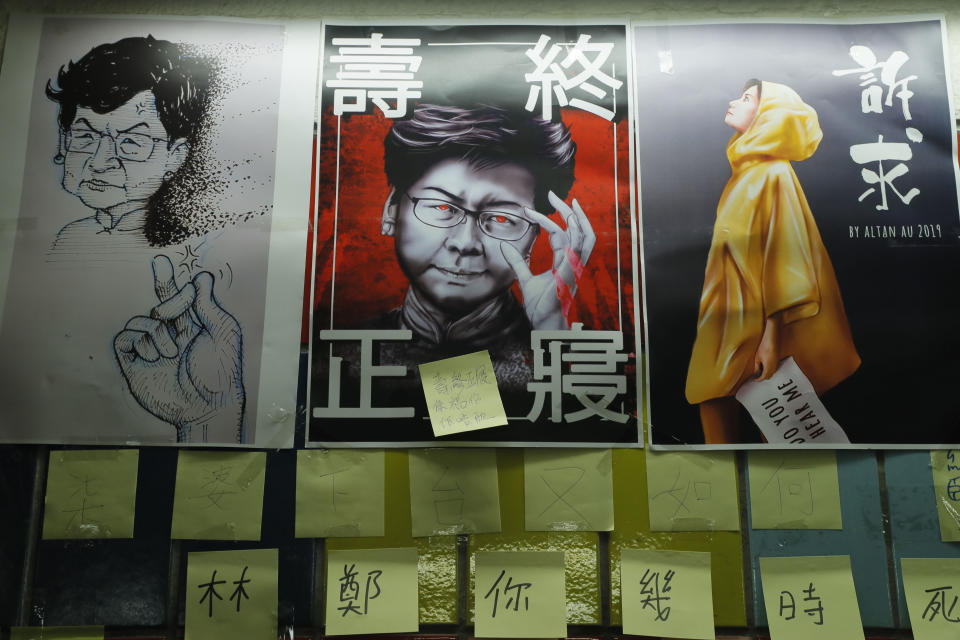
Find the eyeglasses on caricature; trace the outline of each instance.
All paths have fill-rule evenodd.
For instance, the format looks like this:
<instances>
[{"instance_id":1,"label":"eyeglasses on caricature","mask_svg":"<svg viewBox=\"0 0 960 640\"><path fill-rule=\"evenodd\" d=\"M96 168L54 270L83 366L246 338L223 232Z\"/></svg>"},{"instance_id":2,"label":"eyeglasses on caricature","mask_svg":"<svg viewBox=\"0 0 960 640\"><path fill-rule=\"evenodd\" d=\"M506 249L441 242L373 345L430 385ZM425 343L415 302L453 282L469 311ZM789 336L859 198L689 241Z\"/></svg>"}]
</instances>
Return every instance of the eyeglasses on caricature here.
<instances>
[{"instance_id":1,"label":"eyeglasses on caricature","mask_svg":"<svg viewBox=\"0 0 960 640\"><path fill-rule=\"evenodd\" d=\"M446 201L433 198L415 198L406 194L414 206L413 212L417 219L429 226L441 228L451 228L463 223L469 215L474 217L481 232L496 239L512 241L521 239L534 224L522 217L522 209L518 207L506 207L502 210L494 210L474 211Z\"/></svg>"},{"instance_id":2,"label":"eyeglasses on caricature","mask_svg":"<svg viewBox=\"0 0 960 640\"><path fill-rule=\"evenodd\" d=\"M117 157L126 161L142 162L148 160L153 153L157 142L166 142L167 138L157 138L144 134L132 132L119 132L114 136L110 134L85 127L70 129L67 136L67 152L90 154L95 153L105 138L111 139L115 145Z\"/></svg>"}]
</instances>

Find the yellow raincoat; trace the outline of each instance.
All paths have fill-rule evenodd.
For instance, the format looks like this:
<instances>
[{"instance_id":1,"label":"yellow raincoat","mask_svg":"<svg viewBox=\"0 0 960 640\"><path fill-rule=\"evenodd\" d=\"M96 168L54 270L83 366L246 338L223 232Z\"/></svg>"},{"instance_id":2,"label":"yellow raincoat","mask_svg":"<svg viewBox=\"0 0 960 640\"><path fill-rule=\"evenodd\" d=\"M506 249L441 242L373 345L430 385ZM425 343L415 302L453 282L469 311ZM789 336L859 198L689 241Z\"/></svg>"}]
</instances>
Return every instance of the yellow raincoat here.
<instances>
[{"instance_id":1,"label":"yellow raincoat","mask_svg":"<svg viewBox=\"0 0 960 640\"><path fill-rule=\"evenodd\" d=\"M798 180L789 161L803 161L814 153L823 137L816 112L788 86L763 81L759 108L748 130L735 134L726 147L732 174L720 198L706 268L696 336L687 377L686 398L692 404L731 395L753 375L755 357L767 317L780 312L779 360L792 355L820 394L854 373L861 362L854 346L834 270Z\"/></svg>"}]
</instances>

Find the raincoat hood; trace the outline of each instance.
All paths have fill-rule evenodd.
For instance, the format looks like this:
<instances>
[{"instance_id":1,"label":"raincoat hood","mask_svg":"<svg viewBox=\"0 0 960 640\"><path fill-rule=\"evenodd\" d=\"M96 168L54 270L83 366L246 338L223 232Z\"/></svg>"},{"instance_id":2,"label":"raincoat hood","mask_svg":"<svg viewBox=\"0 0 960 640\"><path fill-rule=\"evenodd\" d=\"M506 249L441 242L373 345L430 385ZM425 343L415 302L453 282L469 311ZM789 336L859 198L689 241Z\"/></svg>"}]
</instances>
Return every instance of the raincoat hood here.
<instances>
[{"instance_id":1,"label":"raincoat hood","mask_svg":"<svg viewBox=\"0 0 960 640\"><path fill-rule=\"evenodd\" d=\"M750 161L774 158L792 161L801 161L810 157L816 150L823 136L816 111L804 102L794 90L786 85L762 81L761 100L754 120L745 132L734 134L727 146L727 156L734 171Z\"/></svg>"}]
</instances>

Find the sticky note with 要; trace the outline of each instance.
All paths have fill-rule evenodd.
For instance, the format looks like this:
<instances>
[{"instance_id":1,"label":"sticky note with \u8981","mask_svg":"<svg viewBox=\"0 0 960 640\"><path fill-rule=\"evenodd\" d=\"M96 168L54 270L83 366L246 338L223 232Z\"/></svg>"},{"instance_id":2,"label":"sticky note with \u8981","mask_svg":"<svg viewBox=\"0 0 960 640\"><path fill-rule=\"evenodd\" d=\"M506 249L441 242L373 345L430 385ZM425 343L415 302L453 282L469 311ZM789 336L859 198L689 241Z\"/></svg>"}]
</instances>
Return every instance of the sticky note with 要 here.
<instances>
[{"instance_id":1,"label":"sticky note with \u8981","mask_svg":"<svg viewBox=\"0 0 960 640\"><path fill-rule=\"evenodd\" d=\"M278 549L252 549L208 552L193 552L188 554L185 599L185 640L232 640L236 638L247 640L276 640L278 631L277 615L278 605Z\"/></svg>"},{"instance_id":2,"label":"sticky note with \u8981","mask_svg":"<svg viewBox=\"0 0 960 640\"><path fill-rule=\"evenodd\" d=\"M435 436L441 436L504 425L508 422L505 414L489 352L485 350L473 353L419 365L420 377L424 391L432 428Z\"/></svg>"},{"instance_id":3,"label":"sticky note with \u8981","mask_svg":"<svg viewBox=\"0 0 960 640\"><path fill-rule=\"evenodd\" d=\"M390 548L386 549L358 549L329 551L327 555L325 623L327 635L343 635L417 632L419 627L418 578L418 556L416 548Z\"/></svg>"},{"instance_id":4,"label":"sticky note with \u8981","mask_svg":"<svg viewBox=\"0 0 960 640\"><path fill-rule=\"evenodd\" d=\"M266 456L264 452L179 451L171 531L171 537L175 539L260 540Z\"/></svg>"},{"instance_id":5,"label":"sticky note with \u8981","mask_svg":"<svg viewBox=\"0 0 960 640\"><path fill-rule=\"evenodd\" d=\"M945 542L955 542L960 541L960 449L931 450L931 462L934 490L941 534L941 540Z\"/></svg>"},{"instance_id":6,"label":"sticky note with \u8981","mask_svg":"<svg viewBox=\"0 0 960 640\"><path fill-rule=\"evenodd\" d=\"M715 639L710 554L705 552L623 549L621 553L621 595L624 633L669 638Z\"/></svg>"},{"instance_id":7,"label":"sticky note with \u8981","mask_svg":"<svg viewBox=\"0 0 960 640\"><path fill-rule=\"evenodd\" d=\"M610 449L557 449L529 448L524 450L524 481L525 527L526 531L609 531L614 529L614 511L612 487L612 454Z\"/></svg>"},{"instance_id":8,"label":"sticky note with \u8981","mask_svg":"<svg viewBox=\"0 0 960 640\"><path fill-rule=\"evenodd\" d=\"M299 451L297 461L296 514L295 537L367 537L384 535L385 458L383 449L343 450L341 449Z\"/></svg>"},{"instance_id":9,"label":"sticky note with \u8981","mask_svg":"<svg viewBox=\"0 0 960 640\"><path fill-rule=\"evenodd\" d=\"M864 636L852 574L849 556L812 556L808 557L759 557L763 597L772 640L863 640Z\"/></svg>"},{"instance_id":10,"label":"sticky note with \u8981","mask_svg":"<svg viewBox=\"0 0 960 640\"><path fill-rule=\"evenodd\" d=\"M914 640L955 640L960 637L960 558L901 558L903 587Z\"/></svg>"},{"instance_id":11,"label":"sticky note with \u8981","mask_svg":"<svg viewBox=\"0 0 960 640\"><path fill-rule=\"evenodd\" d=\"M49 456L43 526L43 539L98 538L133 538L139 452L134 449L120 450L86 450L50 451Z\"/></svg>"},{"instance_id":12,"label":"sticky note with \u8981","mask_svg":"<svg viewBox=\"0 0 960 640\"><path fill-rule=\"evenodd\" d=\"M733 451L682 451L656 452L648 449L645 453L650 524L651 531L707 531L712 530L735 531L740 529L737 474Z\"/></svg>"},{"instance_id":13,"label":"sticky note with \u8981","mask_svg":"<svg viewBox=\"0 0 960 640\"><path fill-rule=\"evenodd\" d=\"M44 626L42 627L11 627L10 640L104 640L104 626Z\"/></svg>"},{"instance_id":14,"label":"sticky note with \u8981","mask_svg":"<svg viewBox=\"0 0 960 640\"><path fill-rule=\"evenodd\" d=\"M842 521L836 453L828 450L810 450L806 451L752 451L748 454L749 488L751 504L751 524L754 529L842 529Z\"/></svg>"},{"instance_id":15,"label":"sticky note with \u8981","mask_svg":"<svg viewBox=\"0 0 960 640\"><path fill-rule=\"evenodd\" d=\"M536 638L563 637L567 636L564 561L564 552L519 551L515 552L479 552L475 554L474 611L475 636L479 638Z\"/></svg>"},{"instance_id":16,"label":"sticky note with \u8981","mask_svg":"<svg viewBox=\"0 0 960 640\"><path fill-rule=\"evenodd\" d=\"M450 535L468 533L485 533L501 531L498 476L495 449L473 449L433 448L409 451L410 497L413 536Z\"/></svg>"}]
</instances>

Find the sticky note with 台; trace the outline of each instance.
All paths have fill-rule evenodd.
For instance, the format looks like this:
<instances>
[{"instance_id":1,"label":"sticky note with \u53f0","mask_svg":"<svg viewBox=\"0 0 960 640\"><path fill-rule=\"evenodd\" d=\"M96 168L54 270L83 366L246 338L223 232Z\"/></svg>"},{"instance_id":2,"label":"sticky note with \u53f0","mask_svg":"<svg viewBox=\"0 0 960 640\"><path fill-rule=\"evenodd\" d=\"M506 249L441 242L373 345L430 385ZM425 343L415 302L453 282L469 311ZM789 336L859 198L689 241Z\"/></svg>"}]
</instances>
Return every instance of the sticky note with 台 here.
<instances>
[{"instance_id":1,"label":"sticky note with \u53f0","mask_svg":"<svg viewBox=\"0 0 960 640\"><path fill-rule=\"evenodd\" d=\"M489 353L482 351L419 365L420 378L424 391L432 428L435 436L441 436L504 425L508 422L506 417Z\"/></svg>"},{"instance_id":2,"label":"sticky note with \u53f0","mask_svg":"<svg viewBox=\"0 0 960 640\"><path fill-rule=\"evenodd\" d=\"M501 527L496 453L494 449L446 449L435 448L409 451L410 494L413 537L470 533L499 532Z\"/></svg>"}]
</instances>

